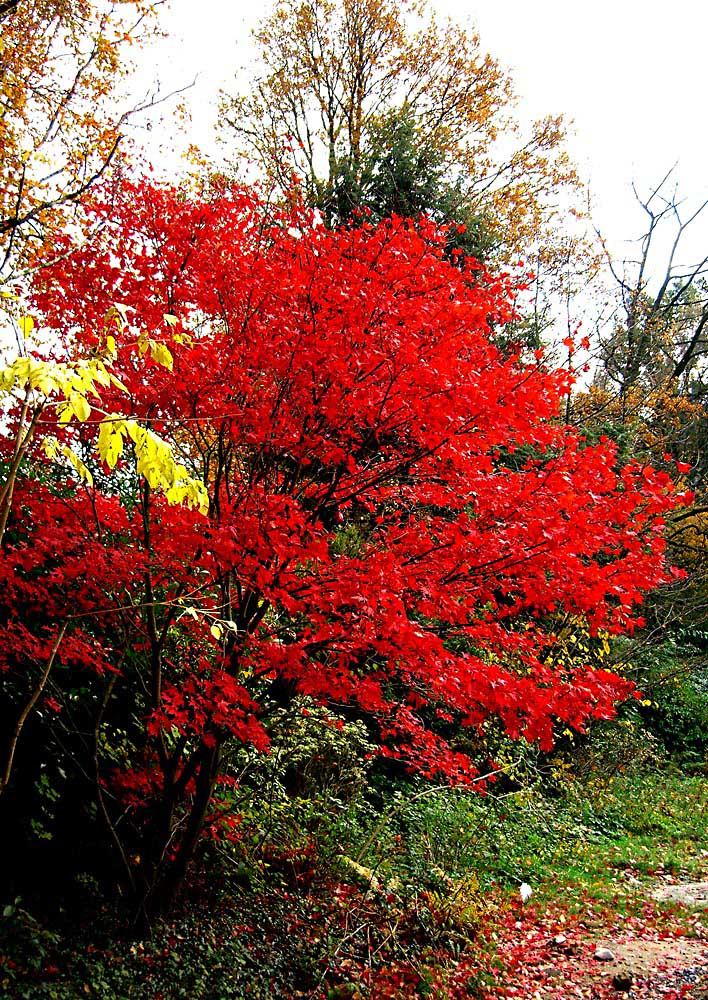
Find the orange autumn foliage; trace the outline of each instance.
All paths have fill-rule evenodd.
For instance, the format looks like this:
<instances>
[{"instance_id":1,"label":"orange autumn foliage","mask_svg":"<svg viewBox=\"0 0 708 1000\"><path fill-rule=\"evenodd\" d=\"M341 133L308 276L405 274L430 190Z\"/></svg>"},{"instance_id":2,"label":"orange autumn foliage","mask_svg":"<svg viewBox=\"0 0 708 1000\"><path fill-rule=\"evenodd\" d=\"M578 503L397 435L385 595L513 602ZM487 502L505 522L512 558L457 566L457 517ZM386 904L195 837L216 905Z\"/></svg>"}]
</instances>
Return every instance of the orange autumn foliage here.
<instances>
[{"instance_id":1,"label":"orange autumn foliage","mask_svg":"<svg viewBox=\"0 0 708 1000\"><path fill-rule=\"evenodd\" d=\"M63 207L77 202L104 172L117 151L124 124L131 109L120 109L115 87L130 68L126 50L144 34L154 17L154 5L148 0L50 0L5 0L0 6L0 276L16 275L29 261L45 255L52 246L52 234L61 223Z\"/></svg>"}]
</instances>

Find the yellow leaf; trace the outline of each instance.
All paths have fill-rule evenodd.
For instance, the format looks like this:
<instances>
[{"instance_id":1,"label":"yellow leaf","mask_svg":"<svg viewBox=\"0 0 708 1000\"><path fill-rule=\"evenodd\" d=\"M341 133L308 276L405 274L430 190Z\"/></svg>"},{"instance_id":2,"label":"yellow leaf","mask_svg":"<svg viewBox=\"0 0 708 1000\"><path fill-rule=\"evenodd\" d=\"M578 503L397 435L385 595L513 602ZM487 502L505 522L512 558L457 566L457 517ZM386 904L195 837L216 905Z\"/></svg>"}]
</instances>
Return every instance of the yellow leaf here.
<instances>
[{"instance_id":1,"label":"yellow leaf","mask_svg":"<svg viewBox=\"0 0 708 1000\"><path fill-rule=\"evenodd\" d=\"M125 422L113 415L101 423L98 440L98 449L100 457L110 468L114 468L123 448L123 435L125 431Z\"/></svg>"},{"instance_id":2,"label":"yellow leaf","mask_svg":"<svg viewBox=\"0 0 708 1000\"><path fill-rule=\"evenodd\" d=\"M35 321L31 316L27 315L19 318L18 325L23 336L29 336L35 327Z\"/></svg>"},{"instance_id":3,"label":"yellow leaf","mask_svg":"<svg viewBox=\"0 0 708 1000\"><path fill-rule=\"evenodd\" d=\"M59 423L64 425L70 422L74 412L70 402L64 402L57 410Z\"/></svg>"},{"instance_id":4,"label":"yellow leaf","mask_svg":"<svg viewBox=\"0 0 708 1000\"><path fill-rule=\"evenodd\" d=\"M79 421L83 422L89 419L91 408L85 397L77 393L70 393L70 403Z\"/></svg>"},{"instance_id":5,"label":"yellow leaf","mask_svg":"<svg viewBox=\"0 0 708 1000\"><path fill-rule=\"evenodd\" d=\"M213 624L210 628L210 632L215 639L220 640L222 636L222 630L219 625Z\"/></svg>"},{"instance_id":6,"label":"yellow leaf","mask_svg":"<svg viewBox=\"0 0 708 1000\"><path fill-rule=\"evenodd\" d=\"M51 460L58 460L61 455L69 460L74 469L78 474L80 478L86 482L89 486L93 486L93 478L91 473L81 459L65 444L61 443L54 438L47 438L43 443L43 447L47 457Z\"/></svg>"},{"instance_id":7,"label":"yellow leaf","mask_svg":"<svg viewBox=\"0 0 708 1000\"><path fill-rule=\"evenodd\" d=\"M115 323L116 327L122 331L128 326L128 307L121 304L113 304L106 313L106 321Z\"/></svg>"},{"instance_id":8,"label":"yellow leaf","mask_svg":"<svg viewBox=\"0 0 708 1000\"><path fill-rule=\"evenodd\" d=\"M93 486L93 476L82 460L70 449L66 447L65 452L66 456L71 463L81 479L86 482L88 486Z\"/></svg>"},{"instance_id":9,"label":"yellow leaf","mask_svg":"<svg viewBox=\"0 0 708 1000\"><path fill-rule=\"evenodd\" d=\"M151 354L154 360L159 364L171 371L173 367L173 358L171 353L165 345L150 339L149 343Z\"/></svg>"},{"instance_id":10,"label":"yellow leaf","mask_svg":"<svg viewBox=\"0 0 708 1000\"><path fill-rule=\"evenodd\" d=\"M110 372L109 377L110 383L114 385L121 391L127 394L130 392L125 385L115 376Z\"/></svg>"}]
</instances>

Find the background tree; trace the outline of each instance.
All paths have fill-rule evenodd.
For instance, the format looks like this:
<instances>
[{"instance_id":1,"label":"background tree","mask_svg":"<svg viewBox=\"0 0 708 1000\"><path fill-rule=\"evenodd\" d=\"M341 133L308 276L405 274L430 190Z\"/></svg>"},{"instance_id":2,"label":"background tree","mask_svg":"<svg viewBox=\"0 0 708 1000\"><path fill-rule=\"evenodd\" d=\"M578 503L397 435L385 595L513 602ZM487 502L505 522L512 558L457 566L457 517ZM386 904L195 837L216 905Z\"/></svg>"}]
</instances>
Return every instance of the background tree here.
<instances>
[{"instance_id":1,"label":"background tree","mask_svg":"<svg viewBox=\"0 0 708 1000\"><path fill-rule=\"evenodd\" d=\"M647 606L647 627L635 641L618 648L617 657L636 666L642 686L651 694L664 684L670 687L682 680L688 687L704 684L708 627L708 498L706 494L708 431L706 356L708 352L708 257L699 239L698 226L705 217L706 201L688 209L681 199L672 169L644 196L634 191L647 227L635 242L636 251L619 260L604 245L610 286L608 304L599 317L595 370L589 390L576 394L572 402L573 417L594 437L606 432L620 443L623 454L667 468L678 462L684 484L695 492L695 503L671 516L666 534L672 561L685 569L686 577L655 593Z\"/></svg>"},{"instance_id":2,"label":"background tree","mask_svg":"<svg viewBox=\"0 0 708 1000\"><path fill-rule=\"evenodd\" d=\"M691 485L701 492L707 473L705 445L708 337L708 258L699 245L693 262L686 261L686 245L706 209L707 201L686 212L671 170L645 198L634 192L648 225L637 243L639 251L635 257L616 260L605 247L608 269L613 283L608 306L598 321L598 355L590 393L577 397L578 412L587 423L610 431L622 440L626 451L660 463L666 454L686 464Z\"/></svg>"},{"instance_id":3,"label":"background tree","mask_svg":"<svg viewBox=\"0 0 708 1000\"><path fill-rule=\"evenodd\" d=\"M706 390L705 358L708 351L708 256L701 254L691 263L684 259L686 241L702 218L708 201L687 212L679 196L672 169L644 199L635 189L636 199L647 220L647 228L638 241L639 255L618 262L605 246L605 255L616 293L609 312L602 320L600 362L595 381L598 386L612 390L620 402L623 420L631 419L653 391L669 391L698 400L704 397Z\"/></svg>"},{"instance_id":4,"label":"background tree","mask_svg":"<svg viewBox=\"0 0 708 1000\"><path fill-rule=\"evenodd\" d=\"M440 24L424 3L383 0L282 0L256 33L261 65L249 94L225 97L222 103L222 137L238 151L247 153L281 191L288 191L295 177L304 184L309 202L320 207L327 222L345 221L360 200L380 218L395 206L429 210L470 226L475 250L487 254L494 249L503 260L530 254L533 246L541 247L543 271L552 263L560 204L576 190L579 182L563 145L565 133L562 119L550 117L536 123L524 139L512 116L513 88L496 61L482 50L478 35L450 22Z\"/></svg>"},{"instance_id":5,"label":"background tree","mask_svg":"<svg viewBox=\"0 0 708 1000\"><path fill-rule=\"evenodd\" d=\"M346 160L340 164L332 185L331 199L334 217L338 219L367 218L377 221L393 216L415 219L425 214L442 224L449 224L448 237L449 250L486 260L498 246L498 240L491 231L484 214L474 207L474 199L469 198L462 177L452 181L450 165L444 151L429 140L417 123L412 111L405 107L398 111L393 111L371 125L368 145L356 175Z\"/></svg>"},{"instance_id":6,"label":"background tree","mask_svg":"<svg viewBox=\"0 0 708 1000\"><path fill-rule=\"evenodd\" d=\"M34 257L45 255L51 250L53 233L61 226L62 208L76 203L105 171L116 155L130 110L120 110L116 91L120 80L129 72L128 50L152 25L157 4L150 0L61 0L18 0L0 5L0 277L7 278Z\"/></svg>"}]
</instances>

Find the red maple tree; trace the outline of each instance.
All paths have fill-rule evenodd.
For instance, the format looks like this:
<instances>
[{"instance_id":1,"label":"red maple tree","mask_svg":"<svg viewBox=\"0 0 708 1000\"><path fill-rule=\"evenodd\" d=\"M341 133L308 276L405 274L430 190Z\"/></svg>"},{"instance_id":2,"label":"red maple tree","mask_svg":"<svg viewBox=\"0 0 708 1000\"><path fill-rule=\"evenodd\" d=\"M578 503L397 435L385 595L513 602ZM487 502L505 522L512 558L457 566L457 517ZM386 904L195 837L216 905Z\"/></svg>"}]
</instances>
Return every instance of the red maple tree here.
<instances>
[{"instance_id":1,"label":"red maple tree","mask_svg":"<svg viewBox=\"0 0 708 1000\"><path fill-rule=\"evenodd\" d=\"M665 581L661 517L679 501L667 475L636 464L619 467L613 442L590 443L559 419L569 375L497 345L495 335L514 318L517 287L511 276L486 273L473 259L453 265L445 257L445 234L431 223L399 219L332 232L301 211L269 212L251 192L221 188L199 197L140 181L95 199L89 209L98 235L83 247L66 238L34 289L34 305L68 350L89 353L106 348L106 315L118 306L125 322L116 337L114 371L130 395L108 386L102 393L102 410L130 415L162 436L209 491L209 515L168 503L137 476L127 457L92 487L36 486L39 456L24 477L2 560L2 618L7 637L0 667L39 669L60 627L67 631L58 659L108 680L94 700L98 723L128 736L132 748L123 761L99 768L99 796L131 884L149 911L169 900L209 819L224 746L234 739L268 749L268 711L300 694L346 716L365 716L383 752L430 776L471 781L475 764L449 734L475 730L497 717L509 734L550 746L555 725L576 727L610 716L631 685L596 664L555 659L552 620L581 615L593 632L631 630L643 593ZM112 823L109 797L118 794L133 810L134 830L123 845ZM73 447L96 432L90 421L51 428ZM146 338L171 352L169 365L151 360Z\"/></svg>"}]
</instances>

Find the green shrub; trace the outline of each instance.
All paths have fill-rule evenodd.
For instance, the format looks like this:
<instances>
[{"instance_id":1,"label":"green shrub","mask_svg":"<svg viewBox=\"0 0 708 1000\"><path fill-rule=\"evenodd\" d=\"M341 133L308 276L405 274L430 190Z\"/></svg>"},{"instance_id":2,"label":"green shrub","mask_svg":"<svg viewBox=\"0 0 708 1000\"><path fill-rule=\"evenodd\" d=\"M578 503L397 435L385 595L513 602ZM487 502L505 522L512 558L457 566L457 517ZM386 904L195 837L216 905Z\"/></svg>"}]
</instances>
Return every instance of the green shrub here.
<instances>
[{"instance_id":1,"label":"green shrub","mask_svg":"<svg viewBox=\"0 0 708 1000\"><path fill-rule=\"evenodd\" d=\"M642 717L648 729L660 742L669 754L684 766L691 768L705 766L708 756L708 635L695 630L682 630L673 638L668 639L656 646L644 647L639 643L625 642L625 657L632 662L638 685L646 697L640 706Z\"/></svg>"}]
</instances>

